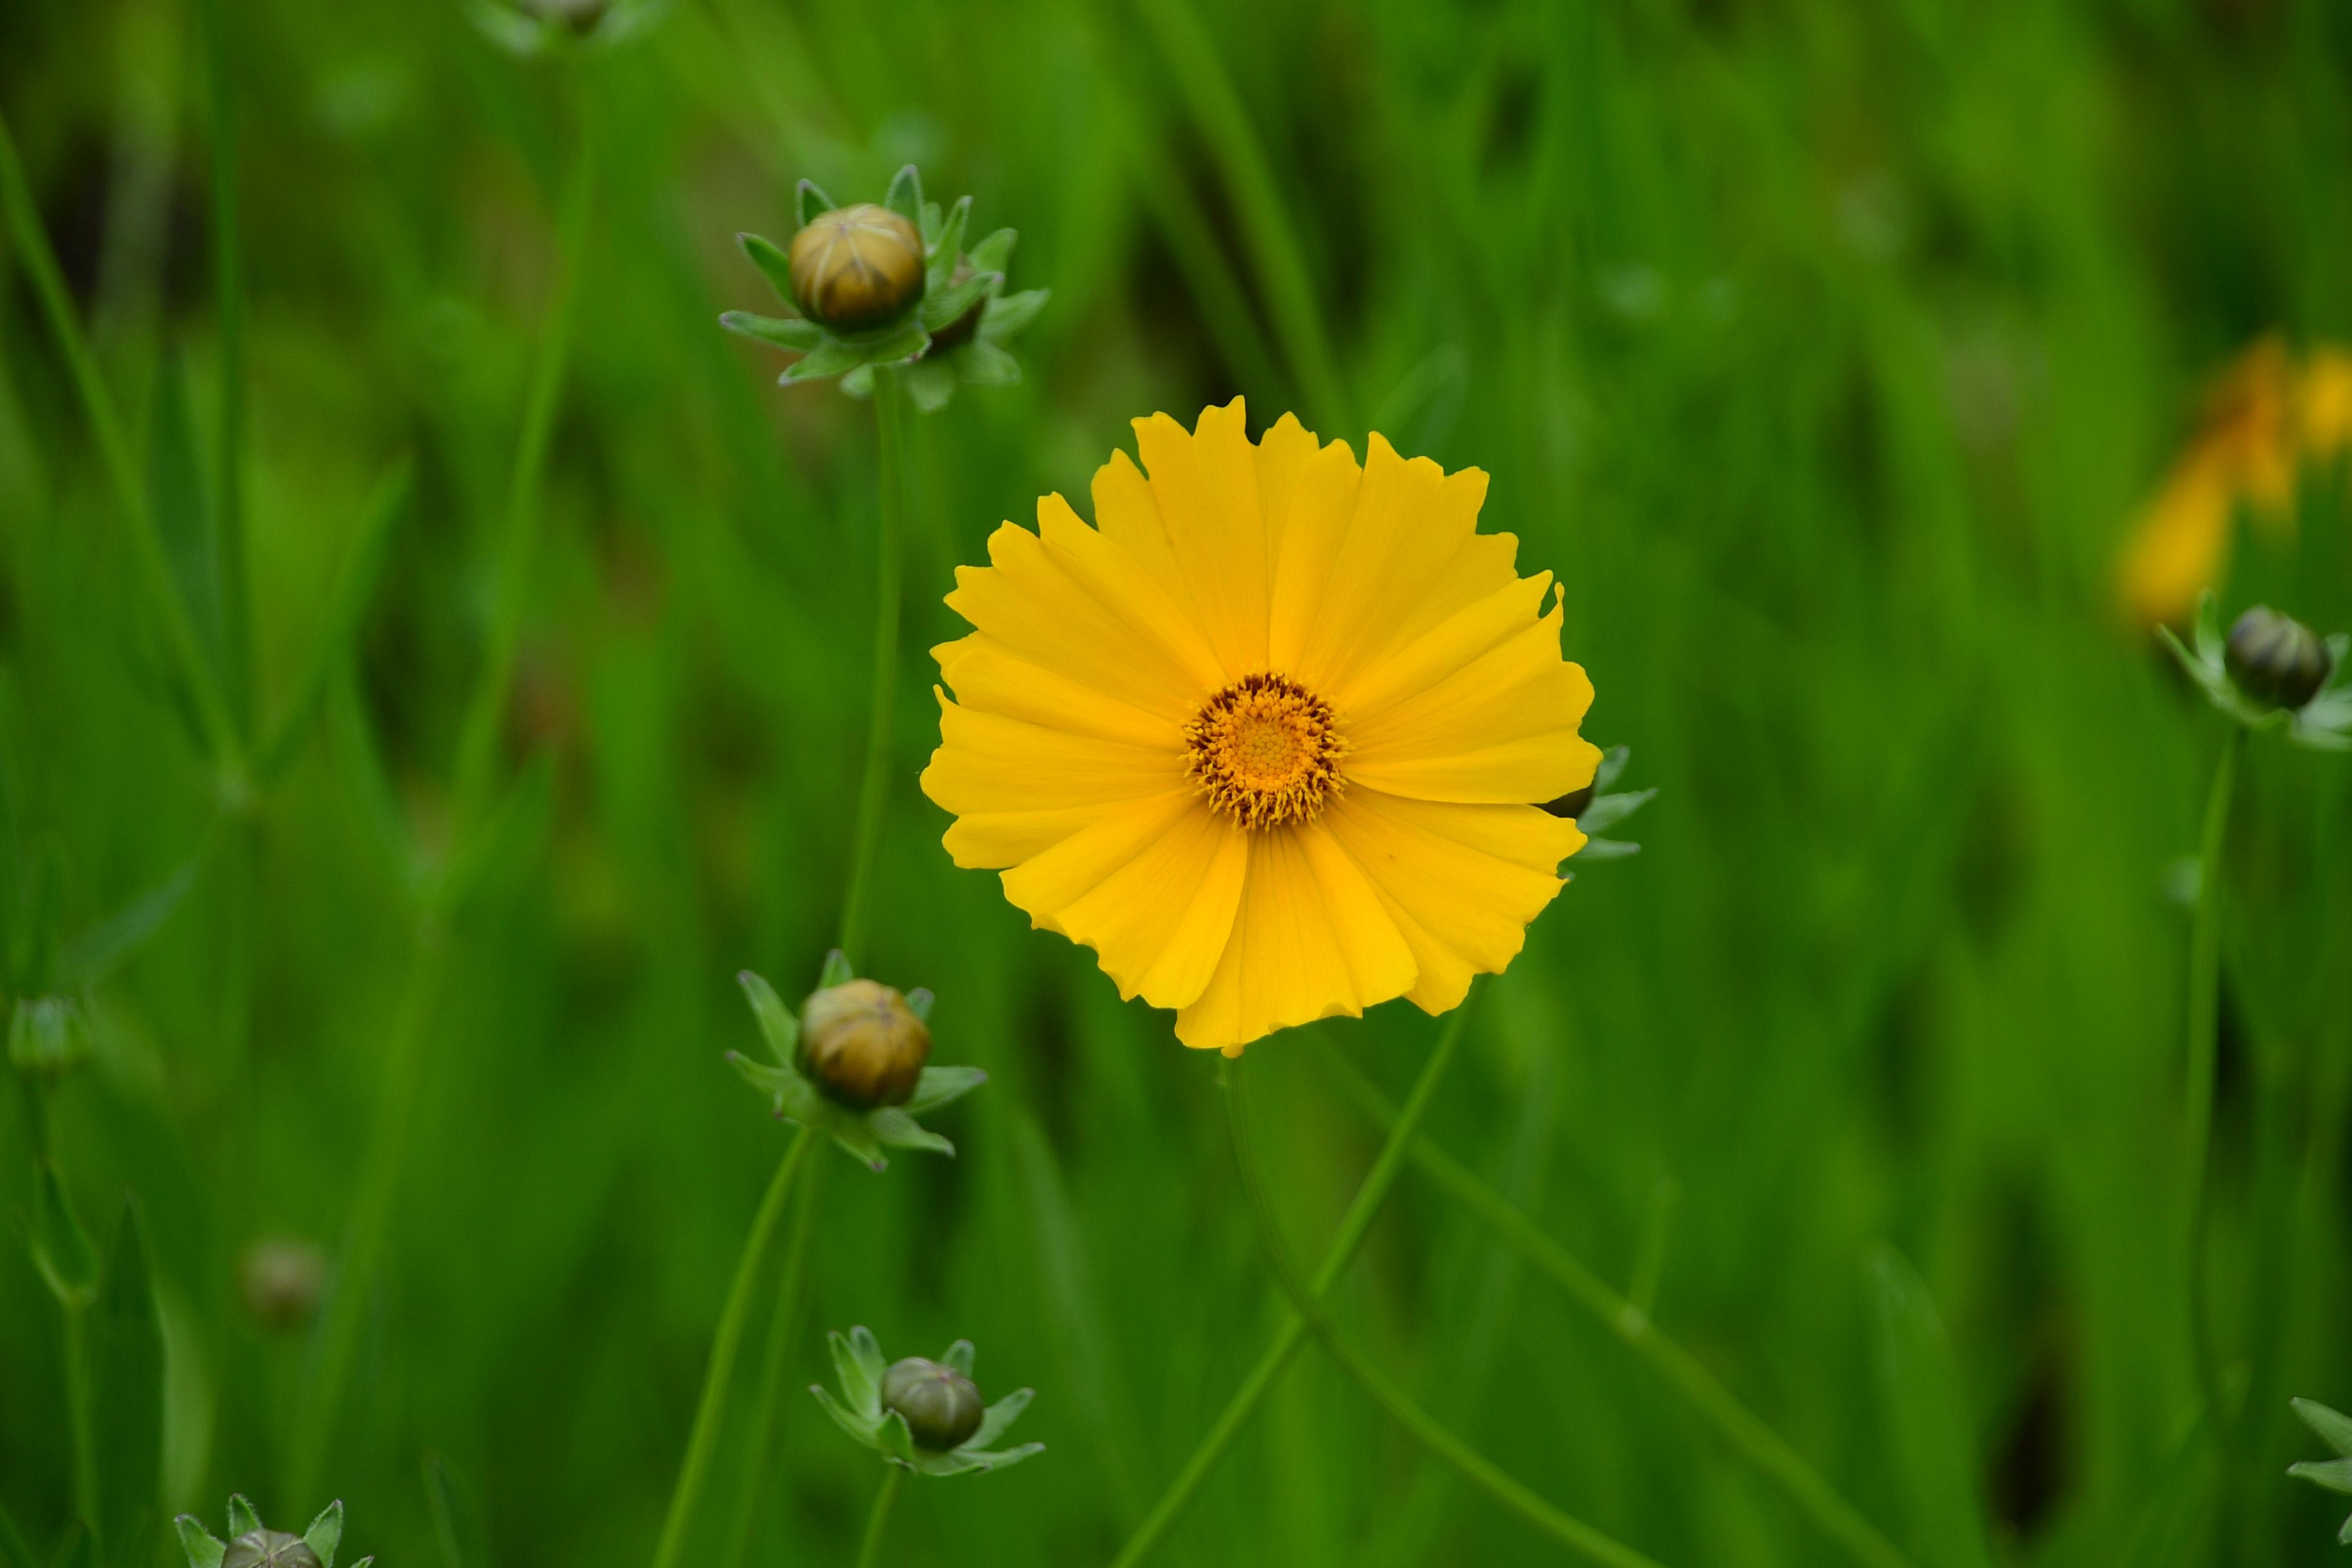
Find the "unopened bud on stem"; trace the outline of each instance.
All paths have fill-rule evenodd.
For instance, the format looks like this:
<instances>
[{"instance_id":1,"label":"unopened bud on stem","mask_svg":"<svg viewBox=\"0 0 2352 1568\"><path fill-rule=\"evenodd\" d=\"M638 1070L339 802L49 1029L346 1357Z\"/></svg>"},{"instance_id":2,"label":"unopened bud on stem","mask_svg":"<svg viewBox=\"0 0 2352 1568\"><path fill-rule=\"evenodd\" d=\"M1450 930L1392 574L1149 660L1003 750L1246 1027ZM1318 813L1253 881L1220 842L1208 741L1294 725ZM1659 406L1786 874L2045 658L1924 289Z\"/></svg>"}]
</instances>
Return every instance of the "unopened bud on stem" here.
<instances>
[{"instance_id":1,"label":"unopened bud on stem","mask_svg":"<svg viewBox=\"0 0 2352 1568\"><path fill-rule=\"evenodd\" d=\"M856 1110L904 1103L911 1097L931 1048L928 1028L898 991L868 979L856 979L818 991L808 999L801 1022L800 1053L803 1072L831 1098Z\"/></svg>"},{"instance_id":2,"label":"unopened bud on stem","mask_svg":"<svg viewBox=\"0 0 2352 1568\"><path fill-rule=\"evenodd\" d=\"M302 1536L264 1528L247 1532L230 1542L222 1560L222 1568L320 1568L319 1556Z\"/></svg>"},{"instance_id":3,"label":"unopened bud on stem","mask_svg":"<svg viewBox=\"0 0 2352 1568\"><path fill-rule=\"evenodd\" d=\"M922 239L911 223L896 212L874 204L859 204L823 213L793 237L789 250L790 279L795 300L810 318L839 331L858 332L884 327L904 316L922 297L927 273Z\"/></svg>"},{"instance_id":4,"label":"unopened bud on stem","mask_svg":"<svg viewBox=\"0 0 2352 1568\"><path fill-rule=\"evenodd\" d=\"M2257 605L2242 614L2230 630L2224 651L2224 664L2231 677L2246 695L2291 711L2305 707L2326 682L2333 663L2327 647L2307 626L2264 605Z\"/></svg>"},{"instance_id":5,"label":"unopened bud on stem","mask_svg":"<svg viewBox=\"0 0 2352 1568\"><path fill-rule=\"evenodd\" d=\"M883 1406L903 1416L915 1445L938 1452L956 1449L972 1436L983 1416L983 1405L975 1384L950 1367L922 1357L905 1358L891 1365L883 1380Z\"/></svg>"}]
</instances>

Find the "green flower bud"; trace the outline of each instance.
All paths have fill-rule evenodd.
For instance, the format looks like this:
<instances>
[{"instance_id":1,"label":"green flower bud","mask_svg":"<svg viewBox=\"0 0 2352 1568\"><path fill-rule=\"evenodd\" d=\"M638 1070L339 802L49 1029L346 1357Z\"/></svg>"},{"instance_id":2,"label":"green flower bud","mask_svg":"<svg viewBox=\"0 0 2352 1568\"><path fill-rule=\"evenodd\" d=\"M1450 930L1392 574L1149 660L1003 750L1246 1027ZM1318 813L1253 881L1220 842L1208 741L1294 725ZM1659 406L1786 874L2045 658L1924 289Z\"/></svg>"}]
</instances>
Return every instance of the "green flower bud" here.
<instances>
[{"instance_id":1,"label":"green flower bud","mask_svg":"<svg viewBox=\"0 0 2352 1568\"><path fill-rule=\"evenodd\" d=\"M303 1537L264 1527L241 1535L229 1543L220 1568L320 1568L320 1557Z\"/></svg>"},{"instance_id":2,"label":"green flower bud","mask_svg":"<svg viewBox=\"0 0 2352 1568\"><path fill-rule=\"evenodd\" d=\"M949 1451L962 1446L978 1429L984 1413L981 1396L973 1382L947 1366L922 1357L902 1359L890 1366L883 1381L882 1400L884 1407L903 1416L915 1445L932 1451Z\"/></svg>"},{"instance_id":3,"label":"green flower bud","mask_svg":"<svg viewBox=\"0 0 2352 1568\"><path fill-rule=\"evenodd\" d=\"M72 997L51 994L21 999L16 1005L8 1029L8 1056L11 1066L25 1074L59 1078L79 1064L88 1054L87 1031L82 1009Z\"/></svg>"},{"instance_id":4,"label":"green flower bud","mask_svg":"<svg viewBox=\"0 0 2352 1568\"><path fill-rule=\"evenodd\" d=\"M2242 691L2257 700L2288 710L2302 709L2326 685L2333 662L2327 647L2307 626L2264 605L2258 605L2242 614L2227 636L2223 661L2229 674Z\"/></svg>"},{"instance_id":5,"label":"green flower bud","mask_svg":"<svg viewBox=\"0 0 2352 1568\"><path fill-rule=\"evenodd\" d=\"M856 332L882 328L902 318L923 297L927 263L921 238L914 226L899 214L869 203L822 213L793 237L789 249L789 276L794 300L810 318L839 331Z\"/></svg>"},{"instance_id":6,"label":"green flower bud","mask_svg":"<svg viewBox=\"0 0 2352 1568\"><path fill-rule=\"evenodd\" d=\"M799 1049L801 1071L832 1099L856 1110L905 1103L911 1097L931 1048L928 1028L898 991L868 979L855 979L817 991L808 1000L801 1018Z\"/></svg>"},{"instance_id":7,"label":"green flower bud","mask_svg":"<svg viewBox=\"0 0 2352 1568\"><path fill-rule=\"evenodd\" d=\"M245 1251L239 1264L240 1290L248 1311L264 1328L275 1331L290 1331L303 1327L312 1318L324 1289L328 1262L320 1248L306 1239L286 1235L258 1237Z\"/></svg>"}]
</instances>

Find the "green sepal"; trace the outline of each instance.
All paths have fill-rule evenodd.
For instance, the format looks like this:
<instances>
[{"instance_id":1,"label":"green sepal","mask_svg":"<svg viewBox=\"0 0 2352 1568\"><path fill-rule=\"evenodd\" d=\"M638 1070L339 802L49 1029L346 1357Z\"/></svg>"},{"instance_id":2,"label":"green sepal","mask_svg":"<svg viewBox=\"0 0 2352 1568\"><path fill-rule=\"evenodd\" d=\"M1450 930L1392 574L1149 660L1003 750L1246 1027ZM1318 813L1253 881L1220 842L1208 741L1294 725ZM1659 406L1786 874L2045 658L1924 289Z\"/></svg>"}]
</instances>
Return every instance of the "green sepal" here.
<instances>
[{"instance_id":1,"label":"green sepal","mask_svg":"<svg viewBox=\"0 0 2352 1568\"><path fill-rule=\"evenodd\" d=\"M925 1129L899 1107L878 1107L867 1113L866 1126L875 1139L887 1146L923 1150L954 1157L954 1145L946 1138Z\"/></svg>"},{"instance_id":2,"label":"green sepal","mask_svg":"<svg viewBox=\"0 0 2352 1568\"><path fill-rule=\"evenodd\" d=\"M847 983L856 977L854 967L843 950L836 948L828 951L823 962L816 989L829 989Z\"/></svg>"},{"instance_id":3,"label":"green sepal","mask_svg":"<svg viewBox=\"0 0 2352 1568\"><path fill-rule=\"evenodd\" d=\"M824 213L835 210L837 204L812 180L803 178L798 184L795 195L795 214L798 226L804 228Z\"/></svg>"},{"instance_id":4,"label":"green sepal","mask_svg":"<svg viewBox=\"0 0 2352 1568\"><path fill-rule=\"evenodd\" d=\"M2287 1472L2289 1476L2310 1481L2329 1490L2352 1496L2352 1457L2326 1461L2302 1461L2290 1466Z\"/></svg>"},{"instance_id":5,"label":"green sepal","mask_svg":"<svg viewBox=\"0 0 2352 1568\"><path fill-rule=\"evenodd\" d=\"M772 318L732 310L720 315L719 321L724 329L779 349L803 353L813 352L824 342L824 331L815 323L800 318Z\"/></svg>"},{"instance_id":6,"label":"green sepal","mask_svg":"<svg viewBox=\"0 0 2352 1568\"><path fill-rule=\"evenodd\" d=\"M920 412L936 413L951 400L958 377L950 363L958 356L950 355L948 361L923 360L908 366L899 372L900 384L909 400Z\"/></svg>"},{"instance_id":7,"label":"green sepal","mask_svg":"<svg viewBox=\"0 0 2352 1568\"><path fill-rule=\"evenodd\" d=\"M2305 1424L2339 1456L2352 1458L2352 1418L2322 1404L2298 1397L2290 1400L2293 1410Z\"/></svg>"},{"instance_id":8,"label":"green sepal","mask_svg":"<svg viewBox=\"0 0 2352 1568\"><path fill-rule=\"evenodd\" d=\"M844 394L855 399L863 400L872 395L874 374L871 364L861 366L845 374L841 379L840 387Z\"/></svg>"},{"instance_id":9,"label":"green sepal","mask_svg":"<svg viewBox=\"0 0 2352 1568\"><path fill-rule=\"evenodd\" d=\"M923 199L919 171L914 163L905 165L894 175L883 205L904 217L919 230L922 221Z\"/></svg>"},{"instance_id":10,"label":"green sepal","mask_svg":"<svg viewBox=\"0 0 2352 1568\"><path fill-rule=\"evenodd\" d=\"M939 292L949 285L961 255L962 237L966 229L973 198L967 195L956 203L934 233L929 226L926 226L925 237L929 251L927 265L927 294ZM975 271L990 270L975 266Z\"/></svg>"},{"instance_id":11,"label":"green sepal","mask_svg":"<svg viewBox=\"0 0 2352 1568\"><path fill-rule=\"evenodd\" d=\"M995 1440L1028 1405L1034 1397L1034 1390L1025 1387L1017 1390L985 1408L982 1420L965 1447L982 1449Z\"/></svg>"},{"instance_id":12,"label":"green sepal","mask_svg":"<svg viewBox=\"0 0 2352 1568\"><path fill-rule=\"evenodd\" d=\"M1659 791L1654 787L1642 791L1597 795L1576 820L1578 827L1589 835L1597 833L1631 816L1655 796Z\"/></svg>"},{"instance_id":13,"label":"green sepal","mask_svg":"<svg viewBox=\"0 0 2352 1568\"><path fill-rule=\"evenodd\" d=\"M981 322L978 336L984 342L1000 343L1025 328L1050 300L1051 289L1036 289L1002 296L992 300Z\"/></svg>"},{"instance_id":14,"label":"green sepal","mask_svg":"<svg viewBox=\"0 0 2352 1568\"><path fill-rule=\"evenodd\" d=\"M1607 791L1622 774L1630 759L1631 745L1620 744L1606 749L1596 769L1591 786L1596 793Z\"/></svg>"},{"instance_id":15,"label":"green sepal","mask_svg":"<svg viewBox=\"0 0 2352 1568\"><path fill-rule=\"evenodd\" d=\"M814 349L783 371L779 378L780 384L793 385L840 374L868 363L868 358L857 344L837 338L827 337Z\"/></svg>"},{"instance_id":16,"label":"green sepal","mask_svg":"<svg viewBox=\"0 0 2352 1568\"><path fill-rule=\"evenodd\" d=\"M1022 379L1019 363L1012 354L983 336L968 344L955 356L959 375L967 384L982 386L999 386L1015 384Z\"/></svg>"},{"instance_id":17,"label":"green sepal","mask_svg":"<svg viewBox=\"0 0 2352 1568\"><path fill-rule=\"evenodd\" d=\"M918 310L919 318L929 332L941 331L1003 283L1002 275L989 273L975 275L950 287L936 287L928 294Z\"/></svg>"},{"instance_id":18,"label":"green sepal","mask_svg":"<svg viewBox=\"0 0 2352 1568\"><path fill-rule=\"evenodd\" d=\"M785 252L763 237L748 233L738 233L737 241L745 255L758 268L780 298L796 305L792 285L790 263Z\"/></svg>"},{"instance_id":19,"label":"green sepal","mask_svg":"<svg viewBox=\"0 0 2352 1568\"><path fill-rule=\"evenodd\" d=\"M60 1305L69 1310L84 1309L95 1299L99 1279L99 1262L95 1246L75 1212L53 1166L44 1162L38 1166L34 1214L27 1240L37 1269Z\"/></svg>"},{"instance_id":20,"label":"green sepal","mask_svg":"<svg viewBox=\"0 0 2352 1568\"><path fill-rule=\"evenodd\" d=\"M928 1476L944 1477L1005 1468L1043 1451L1044 1445L1033 1443L1004 1450L992 1450L985 1446L996 1439L1028 1405L1034 1393L1025 1387L986 1407L973 1436L953 1450L933 1451L916 1447L903 1415L882 1407L879 1394L887 1365L871 1332L861 1326L845 1336L835 1331L827 1336L842 1395L838 1399L821 1384L811 1384L812 1394L844 1433L891 1462ZM947 1351L943 1363L968 1377L975 1357L969 1341L959 1341Z\"/></svg>"},{"instance_id":21,"label":"green sepal","mask_svg":"<svg viewBox=\"0 0 2352 1568\"><path fill-rule=\"evenodd\" d=\"M220 1568L226 1553L226 1543L212 1536L195 1516L184 1513L176 1517L174 1522L181 1543L192 1568Z\"/></svg>"},{"instance_id":22,"label":"green sepal","mask_svg":"<svg viewBox=\"0 0 2352 1568\"><path fill-rule=\"evenodd\" d=\"M975 271L1005 272L1017 238L1017 232L1009 226L994 231L970 247L966 255Z\"/></svg>"},{"instance_id":23,"label":"green sepal","mask_svg":"<svg viewBox=\"0 0 2352 1568\"><path fill-rule=\"evenodd\" d=\"M968 1066L928 1066L920 1072L913 1095L899 1110L908 1116L919 1116L942 1107L982 1086L989 1080L985 1069Z\"/></svg>"},{"instance_id":24,"label":"green sepal","mask_svg":"<svg viewBox=\"0 0 2352 1568\"><path fill-rule=\"evenodd\" d=\"M1630 858L1639 854L1642 847L1637 842L1595 837L1589 837L1584 845L1579 848L1574 858L1578 861L1594 861Z\"/></svg>"},{"instance_id":25,"label":"green sepal","mask_svg":"<svg viewBox=\"0 0 2352 1568\"><path fill-rule=\"evenodd\" d=\"M763 977L748 969L739 973L738 981L746 994L763 1036L777 1062L788 1068L795 1062L800 1033L799 1022Z\"/></svg>"},{"instance_id":26,"label":"green sepal","mask_svg":"<svg viewBox=\"0 0 2352 1568\"><path fill-rule=\"evenodd\" d=\"M303 1539L318 1557L322 1568L332 1568L343 1531L343 1509L340 1500L334 1500L315 1518L304 1533Z\"/></svg>"},{"instance_id":27,"label":"green sepal","mask_svg":"<svg viewBox=\"0 0 2352 1568\"><path fill-rule=\"evenodd\" d=\"M972 1376L976 1357L976 1348L969 1339L960 1339L952 1343L940 1359L940 1364L968 1380Z\"/></svg>"},{"instance_id":28,"label":"green sepal","mask_svg":"<svg viewBox=\"0 0 2352 1568\"><path fill-rule=\"evenodd\" d=\"M264 1528L257 1511L242 1494L233 1494L228 1500L227 1513L231 1540Z\"/></svg>"},{"instance_id":29,"label":"green sepal","mask_svg":"<svg viewBox=\"0 0 2352 1568\"><path fill-rule=\"evenodd\" d=\"M926 987L917 987L904 993L903 999L911 1013L921 1022L928 1026L936 1000L934 993Z\"/></svg>"},{"instance_id":30,"label":"green sepal","mask_svg":"<svg viewBox=\"0 0 2352 1568\"><path fill-rule=\"evenodd\" d=\"M2241 690L2228 672L2217 601L2210 589L2201 595L2190 645L2184 645L2168 627L2158 627L2159 636L2187 674L2213 705L2237 722L2256 732L2284 729L2290 742L2313 750L2337 752L2352 750L2352 685L2345 685L2347 656L2352 653L2352 638L2339 633L2325 639L2332 658L2327 683L2299 709L2289 710L2255 700Z\"/></svg>"},{"instance_id":31,"label":"green sepal","mask_svg":"<svg viewBox=\"0 0 2352 1568\"><path fill-rule=\"evenodd\" d=\"M829 1347L845 1399L853 1409L870 1419L879 1420L881 1391L888 1365L871 1330L858 1324L845 1336L835 1331L828 1333Z\"/></svg>"}]
</instances>

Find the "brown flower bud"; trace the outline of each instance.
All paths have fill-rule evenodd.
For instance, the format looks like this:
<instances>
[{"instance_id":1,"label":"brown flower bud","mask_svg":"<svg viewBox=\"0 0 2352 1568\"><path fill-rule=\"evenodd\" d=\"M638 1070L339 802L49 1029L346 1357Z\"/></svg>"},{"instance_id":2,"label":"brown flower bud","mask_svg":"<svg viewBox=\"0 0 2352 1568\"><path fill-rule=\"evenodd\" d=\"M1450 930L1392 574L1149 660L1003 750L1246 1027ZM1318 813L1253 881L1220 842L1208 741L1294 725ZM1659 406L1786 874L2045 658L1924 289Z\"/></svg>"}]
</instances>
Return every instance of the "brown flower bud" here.
<instances>
[{"instance_id":1,"label":"brown flower bud","mask_svg":"<svg viewBox=\"0 0 2352 1568\"><path fill-rule=\"evenodd\" d=\"M803 1073L833 1099L857 1110L904 1103L910 1098L931 1049L928 1029L898 991L867 979L856 979L819 991L808 999L801 1022L800 1051Z\"/></svg>"},{"instance_id":2,"label":"brown flower bud","mask_svg":"<svg viewBox=\"0 0 2352 1568\"><path fill-rule=\"evenodd\" d=\"M922 297L927 273L922 239L913 225L899 214L869 203L823 213L793 237L789 250L790 278L795 300L811 319L839 331L856 332L884 327L904 316Z\"/></svg>"},{"instance_id":3,"label":"brown flower bud","mask_svg":"<svg viewBox=\"0 0 2352 1568\"><path fill-rule=\"evenodd\" d=\"M328 1261L318 1247L296 1236L268 1236L256 1240L244 1251L239 1267L241 1292L249 1313L266 1329L283 1332L299 1329L310 1321L323 1292Z\"/></svg>"},{"instance_id":4,"label":"brown flower bud","mask_svg":"<svg viewBox=\"0 0 2352 1568\"><path fill-rule=\"evenodd\" d=\"M229 1544L222 1561L222 1568L321 1568L317 1554L302 1537L281 1531L260 1529L241 1535Z\"/></svg>"},{"instance_id":5,"label":"brown flower bud","mask_svg":"<svg viewBox=\"0 0 2352 1568\"><path fill-rule=\"evenodd\" d=\"M2228 636L2224 652L2225 668L2242 691L2259 700L2287 710L2299 710L2310 701L2326 681L2333 662L2328 649L2308 627L2266 605L2256 605L2239 617Z\"/></svg>"},{"instance_id":6,"label":"brown flower bud","mask_svg":"<svg viewBox=\"0 0 2352 1568\"><path fill-rule=\"evenodd\" d=\"M932 1451L951 1450L971 1438L985 1413L976 1384L950 1367L924 1358L906 1358L892 1364L886 1373L882 1391L884 1406L904 1417L915 1445Z\"/></svg>"}]
</instances>

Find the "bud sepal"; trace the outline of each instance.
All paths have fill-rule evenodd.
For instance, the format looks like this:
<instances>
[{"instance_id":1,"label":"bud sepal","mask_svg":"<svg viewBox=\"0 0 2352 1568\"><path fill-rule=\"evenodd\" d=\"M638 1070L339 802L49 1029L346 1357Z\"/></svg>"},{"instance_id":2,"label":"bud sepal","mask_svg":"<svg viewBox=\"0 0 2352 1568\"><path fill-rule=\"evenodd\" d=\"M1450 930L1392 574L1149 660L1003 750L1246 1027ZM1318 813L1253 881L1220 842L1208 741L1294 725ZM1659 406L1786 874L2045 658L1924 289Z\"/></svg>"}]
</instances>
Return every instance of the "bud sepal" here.
<instances>
[{"instance_id":1,"label":"bud sepal","mask_svg":"<svg viewBox=\"0 0 2352 1568\"><path fill-rule=\"evenodd\" d=\"M2344 680L2352 638L2339 632L2324 639L2326 666L2315 689L2302 682L2286 694L2303 698L2295 706L2283 706L2277 684L2258 679L2251 687L2231 668L2245 665L2249 626L2258 613L2309 637L2302 628L2260 605L2241 617L2236 629L2241 650L2235 656L2221 627L2216 599L2210 590L2201 596L2190 645L2185 645L2166 626L2158 632L2185 671L2213 705L2235 721L2254 731L2282 731L2289 741L2307 748L2327 751L2352 751L2352 687Z\"/></svg>"},{"instance_id":2,"label":"bud sepal","mask_svg":"<svg viewBox=\"0 0 2352 1568\"><path fill-rule=\"evenodd\" d=\"M933 998L927 989L900 994L856 977L845 956L837 949L828 955L816 990L797 1017L762 977L748 970L738 975L773 1059L766 1063L730 1050L726 1058L755 1090L770 1099L776 1118L829 1135L851 1155L878 1173L887 1167L884 1147L919 1149L954 1156L951 1142L922 1126L917 1118L956 1100L986 1082L985 1070L972 1067L921 1066L895 1104L876 1100L877 1075L868 1068L830 1085L820 1077L837 1064L811 1057L813 1025L824 1023L828 1000L855 991L857 1001L889 1009L891 1016L921 1036L920 1051L928 1054L928 1026ZM895 1080L885 1092L895 1096L902 1062L882 1076ZM851 1042L861 1048L873 1048L874 1038Z\"/></svg>"},{"instance_id":3,"label":"bud sepal","mask_svg":"<svg viewBox=\"0 0 2352 1568\"><path fill-rule=\"evenodd\" d=\"M476 0L468 7L477 26L492 41L519 58L530 58L578 48L603 50L622 43L646 30L657 17L668 0Z\"/></svg>"},{"instance_id":4,"label":"bud sepal","mask_svg":"<svg viewBox=\"0 0 2352 1568\"><path fill-rule=\"evenodd\" d=\"M226 1507L230 1541L215 1539L194 1515L182 1514L174 1521L179 1539L192 1568L333 1568L343 1529L343 1505L337 1500L319 1514L301 1536L266 1528L246 1498L233 1494ZM352 1567L368 1568L374 1559L370 1555Z\"/></svg>"},{"instance_id":5,"label":"bud sepal","mask_svg":"<svg viewBox=\"0 0 2352 1568\"><path fill-rule=\"evenodd\" d=\"M1633 815L1657 795L1656 787L1638 791L1608 793L1630 761L1630 746L1620 744L1604 752L1591 784L1539 805L1540 809L1556 817L1570 819L1588 837L1574 857L1580 861L1602 860L1630 857L1640 853L1641 844L1628 840L1602 837L1597 835Z\"/></svg>"},{"instance_id":6,"label":"bud sepal","mask_svg":"<svg viewBox=\"0 0 2352 1568\"><path fill-rule=\"evenodd\" d=\"M1034 1391L1024 1387L982 1409L976 1425L952 1447L927 1447L918 1441L906 1415L886 1403L885 1388L894 1372L869 1330L857 1325L845 1335L835 1331L827 1335L841 1391L839 1398L820 1384L810 1391L845 1434L889 1461L924 1475L940 1477L1003 1468L1044 1451L1044 1444L1033 1442L1004 1449L989 1448L1029 1405ZM969 1387L975 1352L971 1342L959 1340L936 1363L938 1372Z\"/></svg>"},{"instance_id":7,"label":"bud sepal","mask_svg":"<svg viewBox=\"0 0 2352 1568\"><path fill-rule=\"evenodd\" d=\"M2352 1418L2315 1401L2295 1398L2290 1401L2295 1413L2338 1457L2328 1461L2302 1461L2290 1466L2286 1473L2340 1494L2352 1494ZM2352 1544L2352 1516L2347 1518L2336 1535L2339 1544Z\"/></svg>"}]
</instances>

